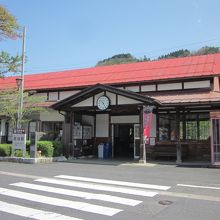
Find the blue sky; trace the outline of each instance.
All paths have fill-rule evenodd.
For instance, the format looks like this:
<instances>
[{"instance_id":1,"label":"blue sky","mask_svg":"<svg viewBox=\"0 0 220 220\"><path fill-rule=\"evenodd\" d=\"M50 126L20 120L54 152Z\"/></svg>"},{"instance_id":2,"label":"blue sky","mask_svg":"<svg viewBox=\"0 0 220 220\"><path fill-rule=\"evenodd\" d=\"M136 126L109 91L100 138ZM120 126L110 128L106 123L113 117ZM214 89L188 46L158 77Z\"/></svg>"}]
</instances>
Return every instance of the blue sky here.
<instances>
[{"instance_id":1,"label":"blue sky","mask_svg":"<svg viewBox=\"0 0 220 220\"><path fill-rule=\"evenodd\" d=\"M195 50L205 45L212 46L220 46L220 27L219 29L220 15L219 11L220 5L220 0L152 0L64 0L1 0L0 4L6 7L17 19L19 23L27 28L27 38L26 42L27 52L27 63L25 67L25 73L34 73L65 70L94 66L98 61L120 53L130 53L138 58L142 57L145 55L153 59L160 55L180 49L184 48L191 50ZM14 41L10 40L4 42L0 42L2 50L5 50L13 54L21 53L21 40Z\"/></svg>"}]
</instances>

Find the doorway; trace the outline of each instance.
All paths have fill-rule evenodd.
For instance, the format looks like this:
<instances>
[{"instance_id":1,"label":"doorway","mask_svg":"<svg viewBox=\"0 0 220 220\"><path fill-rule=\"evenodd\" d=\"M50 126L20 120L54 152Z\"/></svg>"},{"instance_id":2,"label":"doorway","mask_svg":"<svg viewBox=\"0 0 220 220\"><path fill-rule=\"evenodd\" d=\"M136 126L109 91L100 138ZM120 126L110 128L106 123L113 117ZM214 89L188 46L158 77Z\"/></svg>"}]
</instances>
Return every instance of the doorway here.
<instances>
[{"instance_id":1,"label":"doorway","mask_svg":"<svg viewBox=\"0 0 220 220\"><path fill-rule=\"evenodd\" d=\"M114 157L117 158L133 158L134 156L134 124L114 124Z\"/></svg>"}]
</instances>

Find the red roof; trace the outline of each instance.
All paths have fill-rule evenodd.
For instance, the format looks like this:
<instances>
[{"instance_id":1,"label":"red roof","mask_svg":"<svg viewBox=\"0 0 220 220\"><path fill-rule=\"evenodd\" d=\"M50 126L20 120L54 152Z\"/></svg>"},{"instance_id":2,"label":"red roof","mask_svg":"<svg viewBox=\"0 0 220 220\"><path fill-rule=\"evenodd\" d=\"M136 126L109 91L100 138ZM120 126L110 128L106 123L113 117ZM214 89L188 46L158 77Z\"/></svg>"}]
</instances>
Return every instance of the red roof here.
<instances>
[{"instance_id":1,"label":"red roof","mask_svg":"<svg viewBox=\"0 0 220 220\"><path fill-rule=\"evenodd\" d=\"M214 54L207 55L186 57L182 58L166 59L160 60L116 65L108 66L104 66L89 68L56 72L36 74L29 75L25 75L25 89L30 90L53 89L90 86L98 83L105 84L122 84L136 82L165 80L170 79L200 77L205 76L220 75L220 53ZM16 87L16 77L7 77L0 80L0 89L4 89Z\"/></svg>"}]
</instances>

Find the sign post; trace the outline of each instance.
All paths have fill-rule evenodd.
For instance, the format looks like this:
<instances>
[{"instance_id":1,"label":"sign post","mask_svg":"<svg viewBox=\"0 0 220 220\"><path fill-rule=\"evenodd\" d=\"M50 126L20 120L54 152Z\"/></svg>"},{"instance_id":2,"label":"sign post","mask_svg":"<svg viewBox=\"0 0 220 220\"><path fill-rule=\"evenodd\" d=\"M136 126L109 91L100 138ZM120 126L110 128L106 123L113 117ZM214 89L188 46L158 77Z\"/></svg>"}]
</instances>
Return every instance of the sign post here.
<instances>
[{"instance_id":1,"label":"sign post","mask_svg":"<svg viewBox=\"0 0 220 220\"><path fill-rule=\"evenodd\" d=\"M30 135L30 157L32 158L36 158L37 156L37 132L31 132Z\"/></svg>"},{"instance_id":2,"label":"sign post","mask_svg":"<svg viewBox=\"0 0 220 220\"><path fill-rule=\"evenodd\" d=\"M26 137L25 130L23 129L17 129L15 130L14 130L13 134L12 149L12 156L14 156L14 151L18 149L22 150L22 154L24 158L26 154Z\"/></svg>"}]
</instances>

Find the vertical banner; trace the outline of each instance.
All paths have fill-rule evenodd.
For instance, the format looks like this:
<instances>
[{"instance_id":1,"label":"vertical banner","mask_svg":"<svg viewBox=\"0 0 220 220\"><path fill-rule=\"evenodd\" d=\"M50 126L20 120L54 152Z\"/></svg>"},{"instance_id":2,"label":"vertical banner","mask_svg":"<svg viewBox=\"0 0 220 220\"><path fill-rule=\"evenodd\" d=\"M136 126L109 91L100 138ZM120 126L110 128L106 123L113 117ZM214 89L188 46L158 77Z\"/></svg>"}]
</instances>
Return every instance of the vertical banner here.
<instances>
[{"instance_id":1,"label":"vertical banner","mask_svg":"<svg viewBox=\"0 0 220 220\"><path fill-rule=\"evenodd\" d=\"M148 145L150 143L150 139L152 123L152 119L153 115L152 110L153 112L153 106L143 106L143 137L144 145Z\"/></svg>"}]
</instances>

